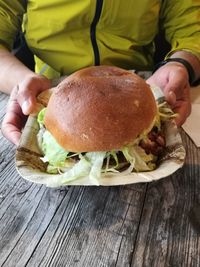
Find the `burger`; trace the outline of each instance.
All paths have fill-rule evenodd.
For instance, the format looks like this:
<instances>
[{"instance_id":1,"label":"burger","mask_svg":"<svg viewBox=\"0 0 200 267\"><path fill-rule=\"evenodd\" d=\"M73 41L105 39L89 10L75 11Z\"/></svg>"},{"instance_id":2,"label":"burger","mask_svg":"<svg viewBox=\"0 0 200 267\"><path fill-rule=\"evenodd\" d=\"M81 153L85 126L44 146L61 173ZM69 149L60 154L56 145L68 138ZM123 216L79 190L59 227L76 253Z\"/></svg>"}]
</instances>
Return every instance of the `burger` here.
<instances>
[{"instance_id":1,"label":"burger","mask_svg":"<svg viewBox=\"0 0 200 267\"><path fill-rule=\"evenodd\" d=\"M38 135L38 144L44 156L41 158L47 165L47 173L60 173L60 183L64 185L73 180L88 176L92 183L98 185L102 175L122 172L127 175L133 172L150 171L156 168L160 156L165 148L165 137L162 129L163 121L173 118L174 114L165 102L159 103L156 100L149 85L140 77L132 72L117 67L109 66L93 66L78 71L67 77L54 89L52 94L46 107L39 112L38 117L38 121L40 128Z\"/></svg>"}]
</instances>

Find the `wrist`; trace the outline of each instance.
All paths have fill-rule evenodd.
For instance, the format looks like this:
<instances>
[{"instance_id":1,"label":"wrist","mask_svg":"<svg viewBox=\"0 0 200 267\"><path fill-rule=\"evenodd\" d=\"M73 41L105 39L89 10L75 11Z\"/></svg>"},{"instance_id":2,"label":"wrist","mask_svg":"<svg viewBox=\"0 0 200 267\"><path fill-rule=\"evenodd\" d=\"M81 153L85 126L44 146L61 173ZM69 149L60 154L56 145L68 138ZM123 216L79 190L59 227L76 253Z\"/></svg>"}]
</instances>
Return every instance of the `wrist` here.
<instances>
[{"instance_id":1,"label":"wrist","mask_svg":"<svg viewBox=\"0 0 200 267\"><path fill-rule=\"evenodd\" d=\"M156 65L153 70L153 73L161 67L171 62L176 62L183 65L187 71L188 75L188 77L190 85L193 85L196 81L195 71L194 70L191 64L185 59L181 58L177 58L173 57L174 58L168 58L162 61L157 64Z\"/></svg>"},{"instance_id":2,"label":"wrist","mask_svg":"<svg viewBox=\"0 0 200 267\"><path fill-rule=\"evenodd\" d=\"M192 67L194 71L195 77L193 84L195 84L199 82L200 80L200 60L199 56L192 51L185 49L181 50L177 50L172 53L171 52L170 58L180 58L184 59L188 61Z\"/></svg>"}]
</instances>

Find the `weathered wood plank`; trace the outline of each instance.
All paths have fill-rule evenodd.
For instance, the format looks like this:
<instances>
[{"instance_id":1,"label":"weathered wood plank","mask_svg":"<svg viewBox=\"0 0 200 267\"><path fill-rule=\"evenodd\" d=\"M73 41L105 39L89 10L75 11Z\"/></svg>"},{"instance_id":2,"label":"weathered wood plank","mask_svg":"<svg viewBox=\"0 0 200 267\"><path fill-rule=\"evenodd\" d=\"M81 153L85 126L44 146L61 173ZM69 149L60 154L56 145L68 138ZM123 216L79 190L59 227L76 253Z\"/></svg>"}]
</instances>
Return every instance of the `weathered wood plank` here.
<instances>
[{"instance_id":1,"label":"weathered wood plank","mask_svg":"<svg viewBox=\"0 0 200 267\"><path fill-rule=\"evenodd\" d=\"M188 217L190 210L196 202L199 202L200 182L200 169L199 165L200 159L200 150L194 147L193 143L183 133L184 142L187 148L187 154L186 163L184 167L174 175L162 180L149 184L145 201L135 249L132 259L132 266L153 266L157 267L168 266L200 266L200 237L192 226Z\"/></svg>"}]
</instances>

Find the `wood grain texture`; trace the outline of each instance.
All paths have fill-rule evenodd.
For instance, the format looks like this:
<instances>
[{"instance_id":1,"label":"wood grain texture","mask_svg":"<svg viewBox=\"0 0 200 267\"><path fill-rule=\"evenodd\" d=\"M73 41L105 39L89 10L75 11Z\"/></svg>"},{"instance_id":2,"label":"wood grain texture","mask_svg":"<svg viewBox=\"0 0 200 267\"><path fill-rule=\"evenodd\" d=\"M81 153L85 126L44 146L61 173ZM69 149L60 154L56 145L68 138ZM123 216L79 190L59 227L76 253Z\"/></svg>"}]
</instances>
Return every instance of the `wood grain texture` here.
<instances>
[{"instance_id":1,"label":"wood grain texture","mask_svg":"<svg viewBox=\"0 0 200 267\"><path fill-rule=\"evenodd\" d=\"M0 134L0 266L6 267L61 266L86 266L125 267L131 266L135 267L146 266L160 267L165 266L174 267L185 266L200 267L200 237L197 231L191 225L188 214L193 206L200 201L200 152L183 132L182 135L187 151L186 165L175 174L156 182L112 187L68 187L61 189L49 189L43 186L34 184L26 181L19 176L15 168L15 148ZM6 95L0 94L0 119L4 116L7 99Z\"/></svg>"}]
</instances>

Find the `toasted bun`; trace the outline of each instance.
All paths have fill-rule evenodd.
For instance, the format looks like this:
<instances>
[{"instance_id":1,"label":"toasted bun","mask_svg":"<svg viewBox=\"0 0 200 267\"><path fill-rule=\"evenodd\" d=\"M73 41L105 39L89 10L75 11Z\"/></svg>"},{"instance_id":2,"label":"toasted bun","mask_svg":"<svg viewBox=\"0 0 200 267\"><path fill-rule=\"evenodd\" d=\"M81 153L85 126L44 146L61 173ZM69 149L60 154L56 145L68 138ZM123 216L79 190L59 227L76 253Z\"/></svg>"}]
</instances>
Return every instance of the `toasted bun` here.
<instances>
[{"instance_id":1,"label":"toasted bun","mask_svg":"<svg viewBox=\"0 0 200 267\"><path fill-rule=\"evenodd\" d=\"M45 126L52 134L60 145L67 150L75 152L102 151L108 151L114 149L119 149L123 146L130 143L146 129L148 129L152 124L157 111L156 103L150 88L144 80L137 75L117 67L105 66L96 66L86 68L76 72L68 77L60 83L52 95L49 101L45 118Z\"/></svg>"}]
</instances>

